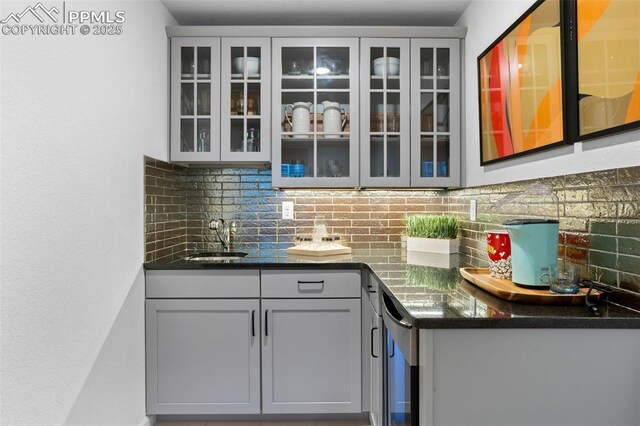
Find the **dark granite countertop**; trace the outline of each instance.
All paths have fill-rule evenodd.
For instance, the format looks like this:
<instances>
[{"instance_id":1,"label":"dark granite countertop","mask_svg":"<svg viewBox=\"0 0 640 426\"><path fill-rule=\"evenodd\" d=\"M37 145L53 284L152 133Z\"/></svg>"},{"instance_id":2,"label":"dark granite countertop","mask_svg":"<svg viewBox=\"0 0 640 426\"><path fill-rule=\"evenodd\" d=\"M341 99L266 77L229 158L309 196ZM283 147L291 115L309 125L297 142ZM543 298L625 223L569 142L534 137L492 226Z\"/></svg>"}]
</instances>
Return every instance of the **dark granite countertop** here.
<instances>
[{"instance_id":1,"label":"dark granite countertop","mask_svg":"<svg viewBox=\"0 0 640 426\"><path fill-rule=\"evenodd\" d=\"M413 325L419 328L623 328L640 328L640 312L605 300L599 302L601 316L596 316L585 306L547 306L513 303L502 300L466 281L459 275L458 267L477 266L472 259L461 255L446 256L410 253L408 260L406 250L354 250L353 254L313 260L307 258L287 256L286 251L260 251L251 253L244 258L211 263L183 260L190 252L177 253L172 258L143 264L146 270L245 268L272 269L276 268L327 269L361 269L373 272L382 284L383 290L393 298L400 309L408 314Z\"/></svg>"}]
</instances>

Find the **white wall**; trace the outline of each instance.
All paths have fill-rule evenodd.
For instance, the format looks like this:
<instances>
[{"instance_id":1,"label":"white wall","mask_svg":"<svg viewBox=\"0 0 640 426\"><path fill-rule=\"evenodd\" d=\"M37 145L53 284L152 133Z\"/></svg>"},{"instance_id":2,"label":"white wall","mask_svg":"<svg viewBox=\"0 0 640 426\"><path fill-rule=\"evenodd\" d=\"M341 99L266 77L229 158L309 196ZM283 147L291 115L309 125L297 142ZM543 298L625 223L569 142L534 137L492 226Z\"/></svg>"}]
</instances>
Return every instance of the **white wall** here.
<instances>
[{"instance_id":1,"label":"white wall","mask_svg":"<svg viewBox=\"0 0 640 426\"><path fill-rule=\"evenodd\" d=\"M464 140L462 149L465 160L465 176L462 186L475 186L544 177L640 165L640 131L636 130L601 139L553 149L544 152L483 167L480 166L479 124L477 70L477 57L536 1L530 0L473 0L456 25L468 27L465 56L465 73L463 99L465 107L463 110Z\"/></svg>"},{"instance_id":2,"label":"white wall","mask_svg":"<svg viewBox=\"0 0 640 426\"><path fill-rule=\"evenodd\" d=\"M167 77L168 43L163 26L176 23L159 1L101 2L66 1L67 9L126 11L123 36L0 36L1 128L1 320L1 401L0 424L137 424L145 422L144 369L143 214L143 155L167 159ZM35 2L3 2L0 15L18 11Z\"/></svg>"}]
</instances>

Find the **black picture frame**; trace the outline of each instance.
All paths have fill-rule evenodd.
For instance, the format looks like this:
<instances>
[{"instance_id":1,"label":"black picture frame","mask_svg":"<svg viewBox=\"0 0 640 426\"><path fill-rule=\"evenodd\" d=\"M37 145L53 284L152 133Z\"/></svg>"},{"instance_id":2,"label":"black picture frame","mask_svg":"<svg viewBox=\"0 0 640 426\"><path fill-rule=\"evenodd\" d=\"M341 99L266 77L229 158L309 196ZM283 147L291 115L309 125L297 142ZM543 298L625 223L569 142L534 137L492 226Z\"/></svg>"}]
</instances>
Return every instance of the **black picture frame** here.
<instances>
[{"instance_id":1,"label":"black picture frame","mask_svg":"<svg viewBox=\"0 0 640 426\"><path fill-rule=\"evenodd\" d=\"M560 0L561 63L563 127L563 139L555 143L502 157L484 161L482 116L481 69L481 60L499 43L547 0L538 0L532 5L488 47L477 57L477 65L479 120L480 165L484 166L530 155L556 148L560 146L573 144L577 142L586 142L633 130L640 129L640 120L615 126L586 134L580 134L580 120L579 101L582 96L579 92L579 75L578 16L578 2L574 0Z\"/></svg>"},{"instance_id":2,"label":"black picture frame","mask_svg":"<svg viewBox=\"0 0 640 426\"><path fill-rule=\"evenodd\" d=\"M567 84L565 78L567 65L565 51L569 46L569 38L570 34L564 22L567 12L567 6L563 0L558 1L559 12L560 40L561 59L560 64L561 68L560 72L562 85L561 91L562 101L563 120L562 139L546 145L535 148L488 160L483 159L485 156L483 138L482 81L482 71L481 62L495 47L519 26L526 19L548 0L538 0L532 5L492 43L477 57L477 67L479 130L480 154L480 165L484 166L527 156L565 145L570 138L567 132L569 121L567 114L567 100L571 95L569 91L572 83Z\"/></svg>"},{"instance_id":3,"label":"black picture frame","mask_svg":"<svg viewBox=\"0 0 640 426\"><path fill-rule=\"evenodd\" d=\"M579 108L579 103L582 96L579 89L580 83L579 41L577 36L579 29L578 1L574 0L565 0L565 20L571 27L571 36L567 40L567 56L564 61L567 65L565 76L571 79L572 90L569 94L572 101L570 105L572 109L569 111L574 120L571 124L571 142L586 142L626 132L633 130L640 129L640 119L633 122L617 125L601 130L592 132L584 135L580 134L581 118Z\"/></svg>"}]
</instances>

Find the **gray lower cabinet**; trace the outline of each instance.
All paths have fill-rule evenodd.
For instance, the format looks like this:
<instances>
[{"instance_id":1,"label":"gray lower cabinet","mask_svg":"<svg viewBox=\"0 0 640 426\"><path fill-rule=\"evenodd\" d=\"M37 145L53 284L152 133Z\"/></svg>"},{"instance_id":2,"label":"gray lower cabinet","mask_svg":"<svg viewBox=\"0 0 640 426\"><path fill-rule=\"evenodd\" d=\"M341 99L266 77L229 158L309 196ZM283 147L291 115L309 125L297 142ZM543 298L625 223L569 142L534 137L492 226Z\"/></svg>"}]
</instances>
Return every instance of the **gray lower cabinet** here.
<instances>
[{"instance_id":1,"label":"gray lower cabinet","mask_svg":"<svg viewBox=\"0 0 640 426\"><path fill-rule=\"evenodd\" d=\"M186 270L146 271L146 338L147 414L197 415L272 414L361 413L361 377L361 293L360 270L247 270L222 269L218 270Z\"/></svg>"},{"instance_id":2,"label":"gray lower cabinet","mask_svg":"<svg viewBox=\"0 0 640 426\"><path fill-rule=\"evenodd\" d=\"M260 348L259 299L146 299L147 414L256 414L260 412Z\"/></svg>"},{"instance_id":3,"label":"gray lower cabinet","mask_svg":"<svg viewBox=\"0 0 640 426\"><path fill-rule=\"evenodd\" d=\"M419 359L420 425L538 425L627 426L640 424L640 410L639 406L640 384L639 366L640 356L640 329L419 329Z\"/></svg>"},{"instance_id":4,"label":"gray lower cabinet","mask_svg":"<svg viewBox=\"0 0 640 426\"><path fill-rule=\"evenodd\" d=\"M361 413L361 359L360 320L361 310L359 298L348 299L262 299L262 317L264 325L262 335L262 413Z\"/></svg>"}]
</instances>

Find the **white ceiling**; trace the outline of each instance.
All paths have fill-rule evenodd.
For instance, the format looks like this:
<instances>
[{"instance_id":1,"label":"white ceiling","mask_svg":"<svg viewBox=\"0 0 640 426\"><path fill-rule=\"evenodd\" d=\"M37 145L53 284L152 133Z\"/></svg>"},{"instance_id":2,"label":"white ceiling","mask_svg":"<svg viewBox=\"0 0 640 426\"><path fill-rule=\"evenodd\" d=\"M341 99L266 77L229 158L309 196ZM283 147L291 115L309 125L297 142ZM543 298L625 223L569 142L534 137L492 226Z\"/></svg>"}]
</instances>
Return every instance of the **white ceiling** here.
<instances>
[{"instance_id":1,"label":"white ceiling","mask_svg":"<svg viewBox=\"0 0 640 426\"><path fill-rule=\"evenodd\" d=\"M293 0L161 0L180 25L309 25L376 26L453 26L472 0Z\"/></svg>"}]
</instances>

